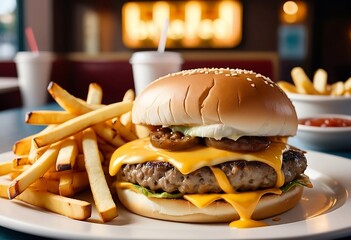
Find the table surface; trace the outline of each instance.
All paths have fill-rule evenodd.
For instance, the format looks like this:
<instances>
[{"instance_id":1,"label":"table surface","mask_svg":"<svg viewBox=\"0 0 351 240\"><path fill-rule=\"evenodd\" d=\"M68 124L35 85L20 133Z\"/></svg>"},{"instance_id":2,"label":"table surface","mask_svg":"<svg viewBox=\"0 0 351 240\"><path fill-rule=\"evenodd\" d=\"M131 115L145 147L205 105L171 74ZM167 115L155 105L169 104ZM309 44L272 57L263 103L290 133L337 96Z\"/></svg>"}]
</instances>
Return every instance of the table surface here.
<instances>
[{"instance_id":1,"label":"table surface","mask_svg":"<svg viewBox=\"0 0 351 240\"><path fill-rule=\"evenodd\" d=\"M24 123L25 115L28 112L34 110L60 110L61 108L55 103L50 103L44 106L32 108L16 108L10 110L0 111L0 153L11 151L13 144L18 140L22 138L33 134L39 131L45 127L43 126L38 126L28 125ZM2 227L0 227L0 240L6 239L24 239L28 240L33 239L47 239L40 237L31 235L15 231ZM351 158L351 152L325 152L327 153L345 157L347 158ZM303 148L303 146L299 146L299 142L294 142L295 146Z\"/></svg>"}]
</instances>

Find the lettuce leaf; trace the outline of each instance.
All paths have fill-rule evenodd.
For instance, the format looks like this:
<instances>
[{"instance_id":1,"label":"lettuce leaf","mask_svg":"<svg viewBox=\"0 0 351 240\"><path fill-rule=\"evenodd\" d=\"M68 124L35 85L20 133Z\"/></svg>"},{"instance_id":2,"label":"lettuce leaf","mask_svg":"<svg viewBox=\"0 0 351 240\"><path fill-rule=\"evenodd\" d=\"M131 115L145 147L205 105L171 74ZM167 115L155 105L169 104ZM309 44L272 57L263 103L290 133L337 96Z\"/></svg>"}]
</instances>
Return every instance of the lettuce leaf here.
<instances>
[{"instance_id":1,"label":"lettuce leaf","mask_svg":"<svg viewBox=\"0 0 351 240\"><path fill-rule=\"evenodd\" d=\"M178 198L182 198L183 194L179 193L170 193L164 192L158 193L154 191L148 189L139 185L134 185L134 187L138 192L143 194L144 195L148 197L161 198L171 199Z\"/></svg>"},{"instance_id":2,"label":"lettuce leaf","mask_svg":"<svg viewBox=\"0 0 351 240\"><path fill-rule=\"evenodd\" d=\"M312 188L312 184L307 176L305 176L305 175L298 179L296 179L286 184L279 189L281 189L283 193L287 192L292 189L292 188L296 186L301 185L305 187Z\"/></svg>"}]
</instances>

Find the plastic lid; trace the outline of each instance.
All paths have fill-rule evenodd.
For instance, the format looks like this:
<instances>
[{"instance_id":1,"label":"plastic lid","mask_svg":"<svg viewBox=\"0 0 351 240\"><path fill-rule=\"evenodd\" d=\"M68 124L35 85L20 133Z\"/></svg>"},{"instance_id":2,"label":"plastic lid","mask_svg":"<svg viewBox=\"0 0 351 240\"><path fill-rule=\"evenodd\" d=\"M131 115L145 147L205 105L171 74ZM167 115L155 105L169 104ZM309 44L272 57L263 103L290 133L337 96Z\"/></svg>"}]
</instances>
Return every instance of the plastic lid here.
<instances>
[{"instance_id":1,"label":"plastic lid","mask_svg":"<svg viewBox=\"0 0 351 240\"><path fill-rule=\"evenodd\" d=\"M17 52L16 56L15 57L15 61L31 61L35 60L36 61L50 61L54 58L54 54L51 52L44 51L34 52L26 51L28 52Z\"/></svg>"},{"instance_id":2,"label":"plastic lid","mask_svg":"<svg viewBox=\"0 0 351 240\"><path fill-rule=\"evenodd\" d=\"M132 64L145 63L167 63L171 62L176 63L183 63L183 59L180 53L174 52L169 52L145 51L140 51L142 52L137 52L133 53L132 57L131 57L129 62Z\"/></svg>"}]
</instances>

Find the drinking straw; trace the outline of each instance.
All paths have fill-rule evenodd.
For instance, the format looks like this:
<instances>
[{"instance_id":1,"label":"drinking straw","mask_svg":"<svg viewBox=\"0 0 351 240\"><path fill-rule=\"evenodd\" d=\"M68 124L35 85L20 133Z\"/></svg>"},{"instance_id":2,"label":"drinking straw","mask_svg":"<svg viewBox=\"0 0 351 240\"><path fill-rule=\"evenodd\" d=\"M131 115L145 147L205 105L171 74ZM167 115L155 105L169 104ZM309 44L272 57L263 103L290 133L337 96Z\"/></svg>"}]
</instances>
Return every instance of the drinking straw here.
<instances>
[{"instance_id":1,"label":"drinking straw","mask_svg":"<svg viewBox=\"0 0 351 240\"><path fill-rule=\"evenodd\" d=\"M158 50L156 51L160 52L164 52L165 51L165 47L166 43L167 35L169 23L169 19L166 19L163 26L162 33L160 37L159 43L158 46Z\"/></svg>"},{"instance_id":2,"label":"drinking straw","mask_svg":"<svg viewBox=\"0 0 351 240\"><path fill-rule=\"evenodd\" d=\"M31 27L27 27L25 30L26 39L27 39L29 46L32 52L39 52L38 46L32 29Z\"/></svg>"}]
</instances>

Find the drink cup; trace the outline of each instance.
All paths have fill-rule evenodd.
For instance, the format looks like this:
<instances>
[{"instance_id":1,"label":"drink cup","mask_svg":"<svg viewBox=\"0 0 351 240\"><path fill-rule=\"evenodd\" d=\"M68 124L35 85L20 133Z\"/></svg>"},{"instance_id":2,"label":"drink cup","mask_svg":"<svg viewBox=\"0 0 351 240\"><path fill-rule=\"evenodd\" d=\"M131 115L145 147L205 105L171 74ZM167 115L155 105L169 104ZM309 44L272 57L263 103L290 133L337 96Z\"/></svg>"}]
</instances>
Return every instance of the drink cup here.
<instances>
[{"instance_id":1,"label":"drink cup","mask_svg":"<svg viewBox=\"0 0 351 240\"><path fill-rule=\"evenodd\" d=\"M167 74L176 72L180 71L183 61L181 54L176 52L172 52L144 51L139 52L135 52L131 57L130 62L132 66L134 83L135 91L136 95L140 94L143 89L152 82L158 78Z\"/></svg>"},{"instance_id":2,"label":"drink cup","mask_svg":"<svg viewBox=\"0 0 351 240\"><path fill-rule=\"evenodd\" d=\"M24 107L34 107L44 105L47 101L48 94L47 91L47 87L50 79L53 56L51 52L18 52L15 57L19 86L22 98L22 102Z\"/></svg>"}]
</instances>

